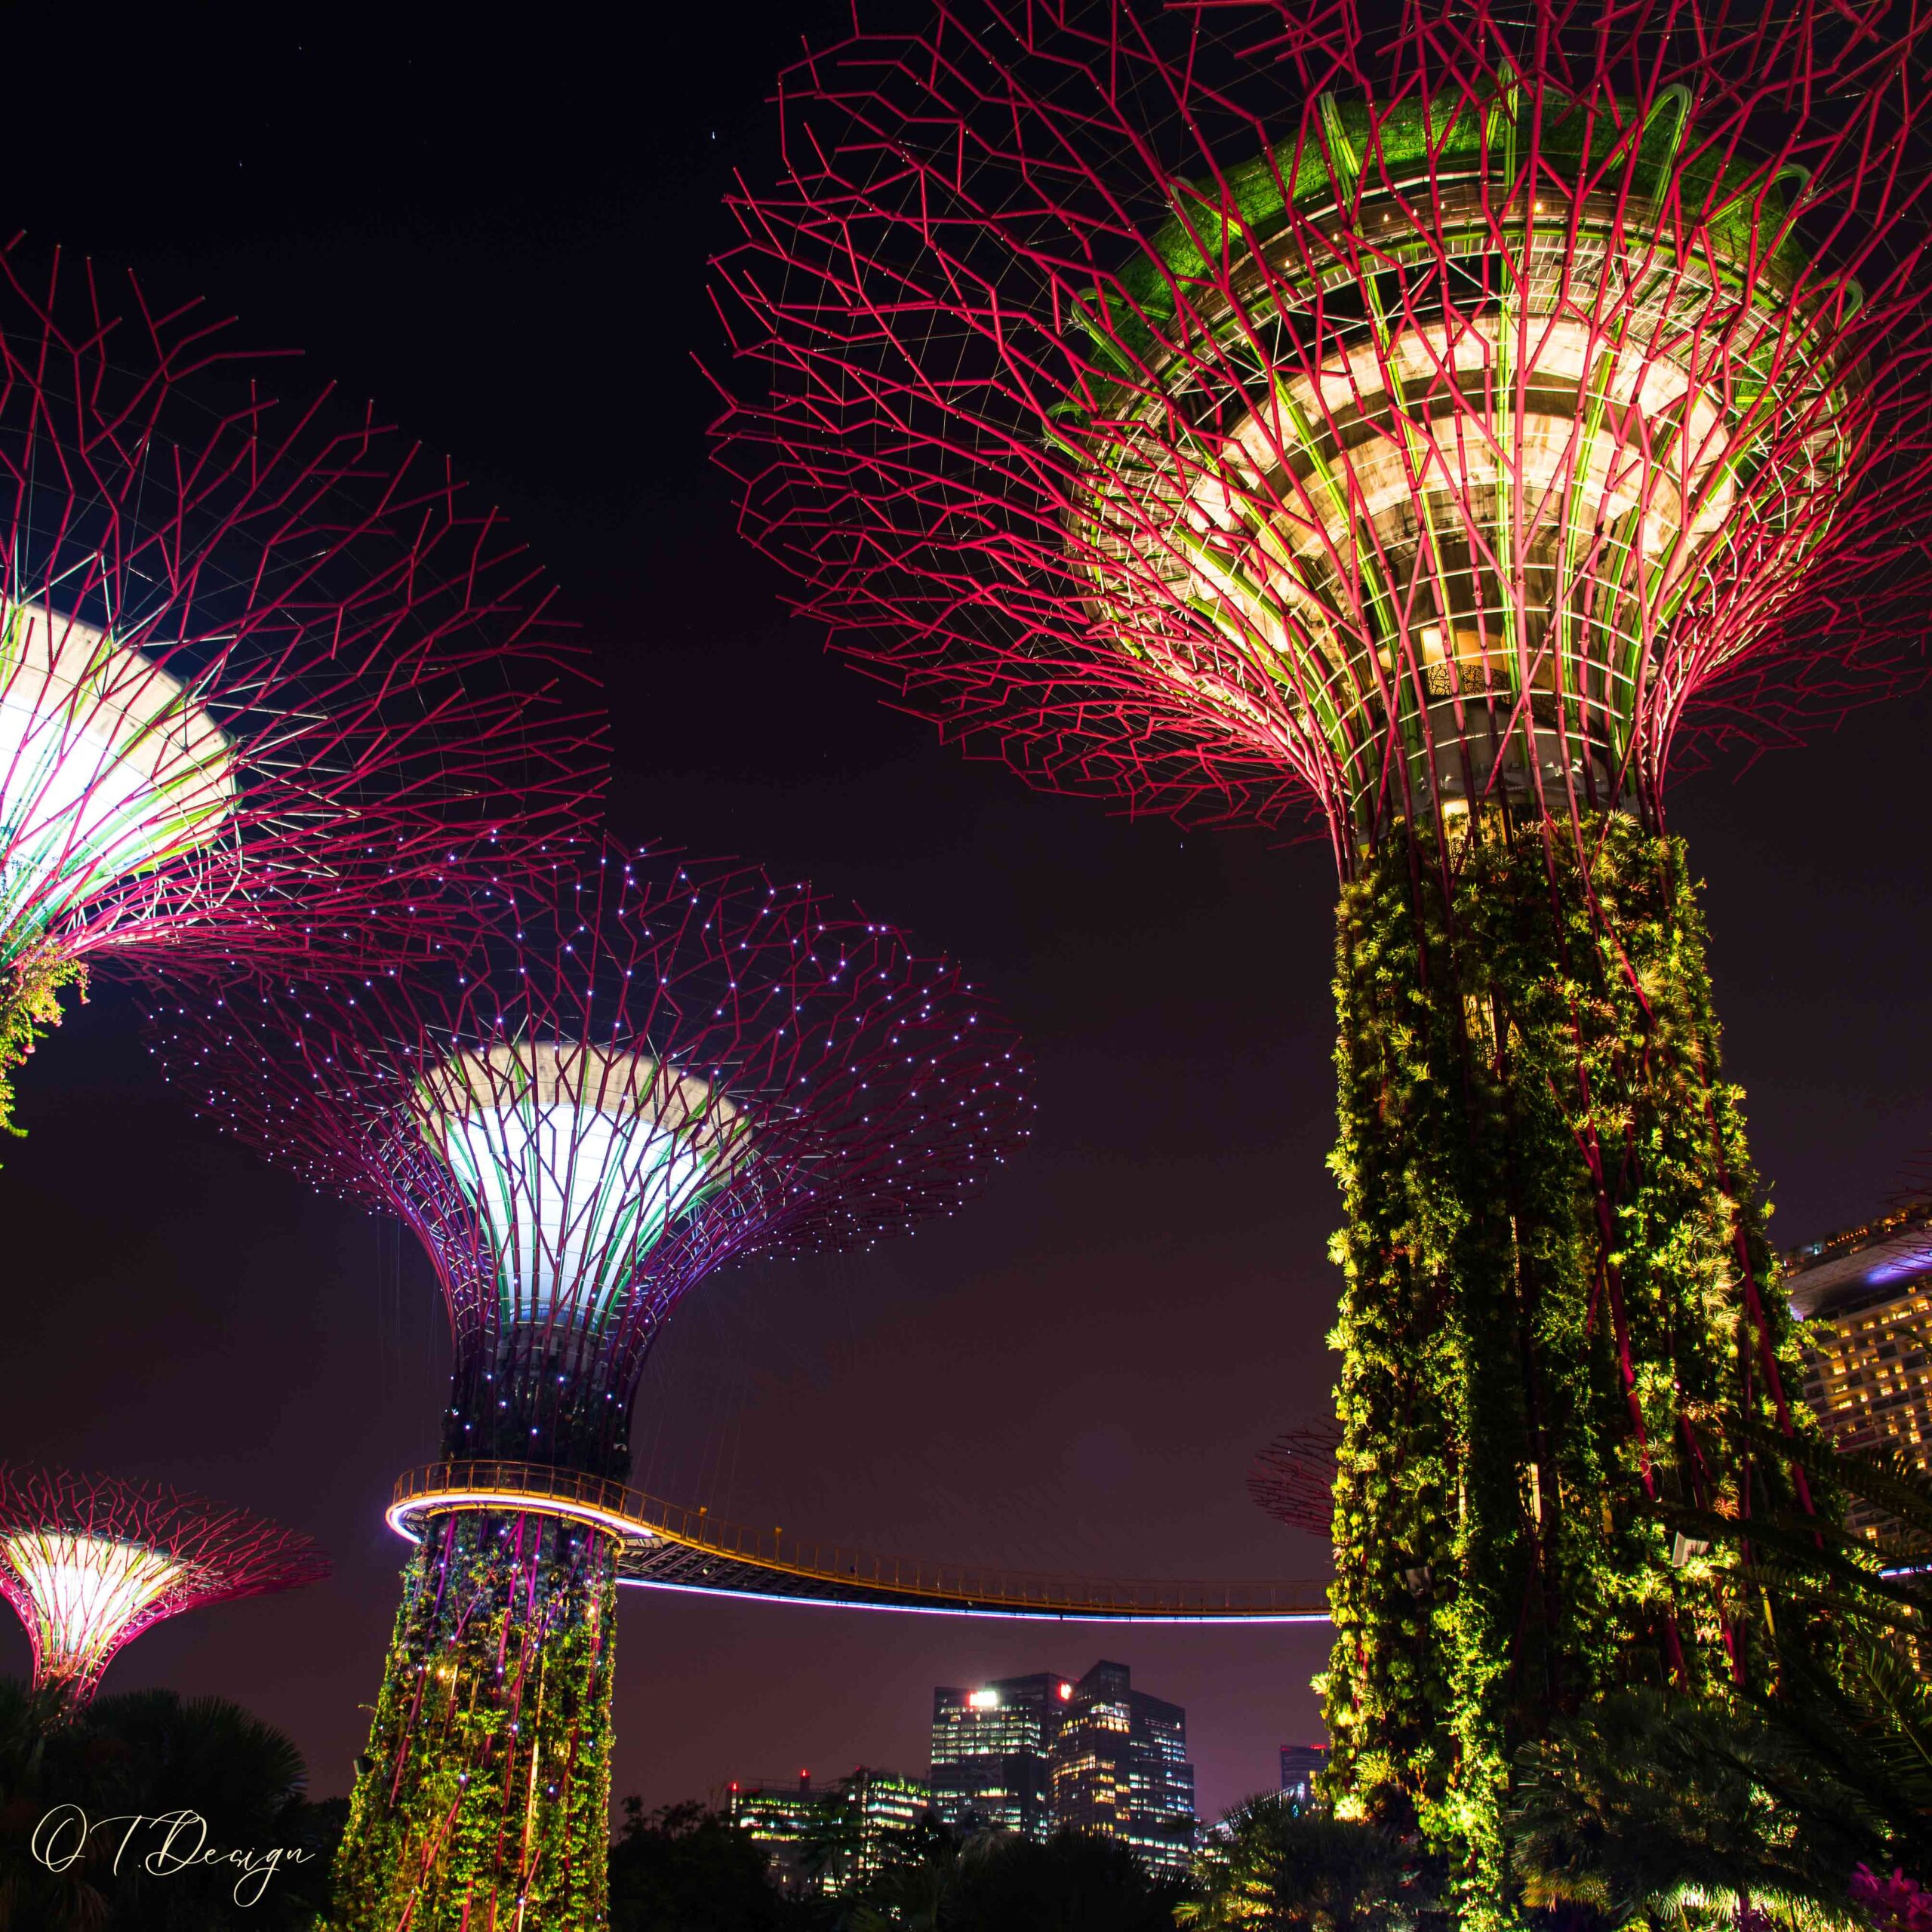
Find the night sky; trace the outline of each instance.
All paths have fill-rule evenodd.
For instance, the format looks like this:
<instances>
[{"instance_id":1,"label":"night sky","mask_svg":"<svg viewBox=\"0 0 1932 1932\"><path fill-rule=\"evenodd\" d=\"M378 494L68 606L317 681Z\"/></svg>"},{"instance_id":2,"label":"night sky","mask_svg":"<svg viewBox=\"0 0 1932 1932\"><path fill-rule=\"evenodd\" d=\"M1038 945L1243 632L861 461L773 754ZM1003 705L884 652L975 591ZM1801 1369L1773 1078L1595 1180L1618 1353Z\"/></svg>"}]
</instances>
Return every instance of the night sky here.
<instances>
[{"instance_id":1,"label":"night sky","mask_svg":"<svg viewBox=\"0 0 1932 1932\"><path fill-rule=\"evenodd\" d=\"M1318 1574L1325 1552L1259 1515L1243 1488L1250 1457L1279 1427L1326 1402L1332 1307L1331 862L1321 845L1127 821L946 750L783 612L779 579L740 543L702 435L714 400L692 357L719 358L703 263L732 237L719 198L733 168L771 173L770 83L802 27L836 26L838 7L788 6L783 29L742 8L689 8L686 28L639 9L631 39L525 12L533 39L288 9L244 30L51 7L11 13L5 225L241 317L249 345L288 348L455 460L553 570L609 691L617 752L611 822L620 835L754 857L839 891L965 959L1020 1017L1038 1069L1039 1125L1030 1152L965 1214L872 1257L743 1269L687 1301L645 1377L634 1481L719 1515L906 1554L1116 1575L1252 1578ZM395 1473L434 1454L447 1352L429 1270L395 1230L309 1195L195 1122L152 1069L128 997L105 986L32 1063L20 1085L27 1140L0 1148L8 1346L0 1357L0 1451L196 1486L314 1532L337 1558L326 1586L188 1616L139 1640L107 1680L232 1695L294 1734L321 1793L346 1791L395 1604L399 1552L380 1517ZM1810 747L1684 783L1672 807L1705 878L1728 1051L1786 1244L1866 1217L1932 1131L1924 698L1867 713ZM954 1621L626 1592L619 1654L617 1788L660 1804L756 1775L841 1774L860 1761L922 1771L932 1685L1120 1658L1141 1687L1186 1705L1204 1812L1275 1781L1274 1746L1320 1734L1309 1681L1326 1651L1321 1630L1144 1630ZM7 1619L0 1669L24 1670L26 1646Z\"/></svg>"}]
</instances>

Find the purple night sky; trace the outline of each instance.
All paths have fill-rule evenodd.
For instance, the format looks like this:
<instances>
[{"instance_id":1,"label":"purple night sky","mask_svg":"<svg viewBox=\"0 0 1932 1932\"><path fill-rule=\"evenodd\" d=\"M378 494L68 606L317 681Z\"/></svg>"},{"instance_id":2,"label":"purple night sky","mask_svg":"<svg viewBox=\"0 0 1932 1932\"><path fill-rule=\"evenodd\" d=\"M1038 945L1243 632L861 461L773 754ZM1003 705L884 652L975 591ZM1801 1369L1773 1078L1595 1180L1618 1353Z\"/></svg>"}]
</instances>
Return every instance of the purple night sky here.
<instances>
[{"instance_id":1,"label":"purple night sky","mask_svg":"<svg viewBox=\"0 0 1932 1932\"><path fill-rule=\"evenodd\" d=\"M10 112L9 228L144 273L158 300L201 293L261 345L290 344L455 460L553 568L610 689L618 754L613 829L808 876L965 958L1020 1017L1039 1071L1034 1148L968 1212L869 1257L745 1268L689 1299L645 1378L636 1482L727 1517L907 1554L1121 1576L1254 1578L1319 1574L1326 1552L1260 1515L1243 1486L1253 1452L1327 1397L1332 1306L1331 863L1321 848L1127 821L958 758L784 617L776 577L739 543L701 436L712 398L691 357L718 351L702 264L731 235L718 200L731 169L771 167L765 93L801 26L843 13L824 4L733 16L727 38L648 22L637 38L443 39L433 23L396 20L379 36L318 9L232 30L157 18L131 24L109 54L85 9L24 13ZM338 1561L328 1585L189 1617L140 1639L106 1680L233 1696L295 1736L320 1794L346 1791L395 1607L400 1551L380 1522L394 1475L433 1454L447 1354L429 1270L398 1232L310 1195L195 1123L150 1068L127 998L105 986L26 1071L23 1142L0 1147L12 1342L0 1362L0 1451L201 1487L315 1534ZM1869 714L1814 747L1681 785L1673 812L1706 879L1720 1011L1785 1243L1865 1217L1932 1132L1932 998L1921 697ZM1314 1736L1321 1629L1119 1629L912 1618L626 1592L618 1659L617 1789L660 1804L757 1775L839 1774L861 1761L922 1771L932 1685L1120 1658L1144 1688L1186 1705L1204 1813L1275 1781L1275 1746ZM8 1620L0 1670L24 1670L26 1646Z\"/></svg>"}]
</instances>

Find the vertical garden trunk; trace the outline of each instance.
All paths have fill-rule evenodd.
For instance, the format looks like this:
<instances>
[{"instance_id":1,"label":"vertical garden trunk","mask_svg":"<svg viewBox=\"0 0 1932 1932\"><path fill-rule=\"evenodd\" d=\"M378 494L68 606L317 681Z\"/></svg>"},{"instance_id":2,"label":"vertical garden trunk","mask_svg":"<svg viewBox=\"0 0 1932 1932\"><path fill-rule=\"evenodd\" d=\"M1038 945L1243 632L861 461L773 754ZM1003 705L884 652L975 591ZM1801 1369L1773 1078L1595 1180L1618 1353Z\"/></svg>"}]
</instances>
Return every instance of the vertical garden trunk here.
<instances>
[{"instance_id":1,"label":"vertical garden trunk","mask_svg":"<svg viewBox=\"0 0 1932 1932\"><path fill-rule=\"evenodd\" d=\"M1730 1618L1724 1558L1676 1537L1656 1504L1747 1510L1786 1477L1738 1463L1730 1422L1742 1413L1775 1423L1796 1363L1789 1314L1768 1291L1770 1265L1735 1089L1721 1080L1701 921L1679 843L1618 814L1549 826L1494 809L1463 821L1445 846L1429 837L1385 844L1343 895L1337 960L1340 1138L1334 1159L1349 1218L1336 1245L1346 1279L1334 1343L1342 1355L1334 1650L1324 1688L1338 1789L1369 1813L1417 1821L1456 1870L1466 1924L1509 1924L1502 1822L1512 1751L1558 1713L1629 1682L1713 1689L1746 1668L1745 1633Z\"/></svg>"},{"instance_id":2,"label":"vertical garden trunk","mask_svg":"<svg viewBox=\"0 0 1932 1932\"><path fill-rule=\"evenodd\" d=\"M616 1593L616 1544L607 1536L573 1523L538 1515L471 1512L435 1518L405 1572L404 1596L336 1869L334 1923L349 1932L590 1932L606 1924L611 1693Z\"/></svg>"}]
</instances>

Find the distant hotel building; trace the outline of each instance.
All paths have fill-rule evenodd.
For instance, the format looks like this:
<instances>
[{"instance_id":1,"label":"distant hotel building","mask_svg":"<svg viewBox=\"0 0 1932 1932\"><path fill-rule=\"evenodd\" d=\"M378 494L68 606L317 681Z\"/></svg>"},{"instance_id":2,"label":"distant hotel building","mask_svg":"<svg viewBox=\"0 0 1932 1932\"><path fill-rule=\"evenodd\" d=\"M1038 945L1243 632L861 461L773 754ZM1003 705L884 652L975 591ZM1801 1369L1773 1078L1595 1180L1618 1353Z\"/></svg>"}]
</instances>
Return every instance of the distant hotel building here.
<instances>
[{"instance_id":1,"label":"distant hotel building","mask_svg":"<svg viewBox=\"0 0 1932 1932\"><path fill-rule=\"evenodd\" d=\"M1932 1468L1932 1209L1921 1206L1798 1249L1784 1257L1785 1284L1795 1314L1814 1326L1805 1348L1804 1396L1829 1433L1841 1448L1869 1446L1890 1439L1924 1469ZM1869 1527L1878 1520L1869 1509L1854 1506L1848 1518L1854 1527Z\"/></svg>"},{"instance_id":2,"label":"distant hotel building","mask_svg":"<svg viewBox=\"0 0 1932 1932\"><path fill-rule=\"evenodd\" d=\"M731 1785L728 1815L762 1846L781 1888L792 1894L834 1894L879 1870L894 1834L908 1830L931 1806L931 1793L922 1783L862 1766L849 1777L814 1789L808 1771L801 1771L795 1784L784 1780Z\"/></svg>"},{"instance_id":3,"label":"distant hotel building","mask_svg":"<svg viewBox=\"0 0 1932 1932\"><path fill-rule=\"evenodd\" d=\"M1318 1801L1315 1780L1327 1769L1331 1748L1326 1745L1284 1745L1280 1747L1280 1790L1284 1800L1304 1810Z\"/></svg>"},{"instance_id":4,"label":"distant hotel building","mask_svg":"<svg viewBox=\"0 0 1932 1932\"><path fill-rule=\"evenodd\" d=\"M932 1755L933 1805L938 1817L958 1831L998 1827L1041 1839L1065 1826L1121 1839L1156 1872L1185 1872L1196 1841L1193 1767L1187 1760L1183 1709L1134 1690L1127 1666L1103 1661L1078 1681L1051 1672L998 1681L974 1690L942 1686L934 1691Z\"/></svg>"}]
</instances>

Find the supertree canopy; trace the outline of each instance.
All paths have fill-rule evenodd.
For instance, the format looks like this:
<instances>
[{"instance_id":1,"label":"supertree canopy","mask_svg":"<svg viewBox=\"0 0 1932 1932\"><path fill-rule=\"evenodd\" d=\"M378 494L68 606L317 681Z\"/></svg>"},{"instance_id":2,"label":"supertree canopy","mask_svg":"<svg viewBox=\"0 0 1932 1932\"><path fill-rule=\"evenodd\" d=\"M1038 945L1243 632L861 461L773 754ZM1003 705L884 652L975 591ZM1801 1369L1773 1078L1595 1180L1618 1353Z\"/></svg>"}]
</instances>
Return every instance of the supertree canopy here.
<instances>
[{"instance_id":1,"label":"supertree canopy","mask_svg":"<svg viewBox=\"0 0 1932 1932\"><path fill-rule=\"evenodd\" d=\"M235 1508L165 1488L94 1475L0 1463L0 1589L20 1616L32 1642L35 1687L50 1690L70 1713L90 1701L108 1664L125 1644L157 1622L197 1607L316 1582L330 1573L328 1561L312 1541Z\"/></svg>"},{"instance_id":2,"label":"supertree canopy","mask_svg":"<svg viewBox=\"0 0 1932 1932\"><path fill-rule=\"evenodd\" d=\"M522 1923L589 1927L604 1921L617 1539L568 1504L629 1472L630 1413L646 1355L681 1295L721 1264L777 1251L864 1247L958 1204L1025 1135L1029 1108L1017 1041L998 1013L945 960L917 954L899 932L748 867L628 855L611 848L598 866L545 893L485 896L473 954L411 974L285 983L166 1017L160 1046L174 1079L223 1125L315 1180L401 1217L422 1239L447 1297L456 1356L444 1435L451 1506L430 1517L405 1577L404 1601L338 1868L337 1906L355 1932Z\"/></svg>"},{"instance_id":3,"label":"supertree canopy","mask_svg":"<svg viewBox=\"0 0 1932 1932\"><path fill-rule=\"evenodd\" d=\"M1332 1534L1337 1457L1342 1433L1339 1422L1320 1417L1284 1431L1258 1454L1246 1482L1249 1495L1258 1508L1287 1527L1326 1539Z\"/></svg>"},{"instance_id":4,"label":"supertree canopy","mask_svg":"<svg viewBox=\"0 0 1932 1932\"><path fill-rule=\"evenodd\" d=\"M1036 780L1214 820L1275 822L1301 811L1326 829L1343 881L1337 965L1344 1232L1334 1651L1324 1694L1345 1804L1421 1826L1451 1853L1474 1923L1507 1919L1501 1824L1515 1745L1583 1699L1634 1677L1706 1689L1750 1674L1752 1644L1721 1557L1686 1553L1660 1512L1808 1505L1801 1473L1746 1458L1733 1420L1795 1426L1782 1386L1793 1363L1734 1088L1723 1080L1694 882L1663 820L1666 777L1687 725L1775 737L1813 703L1879 696L1923 631L1932 409L1914 52L1876 6L1401 0L1371 32L1355 8L1177 8L940 4L927 26L819 48L783 78L784 177L735 201L743 238L718 270L744 389L718 430L750 535L802 580L801 608L957 738L1003 752Z\"/></svg>"},{"instance_id":5,"label":"supertree canopy","mask_svg":"<svg viewBox=\"0 0 1932 1932\"><path fill-rule=\"evenodd\" d=\"M7 1075L91 960L226 967L234 954L297 958L427 939L438 884L500 875L581 835L583 810L601 783L601 731L545 611L549 593L488 509L469 505L448 470L324 393L275 401L266 358L238 355L196 311L156 315L131 278L118 299L88 270L28 268L19 245L0 251L0 1122L7 1119Z\"/></svg>"}]
</instances>

